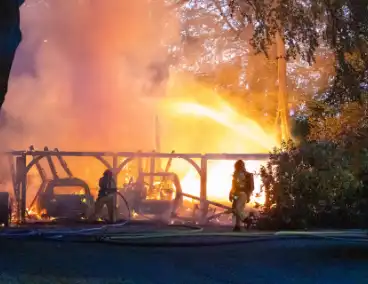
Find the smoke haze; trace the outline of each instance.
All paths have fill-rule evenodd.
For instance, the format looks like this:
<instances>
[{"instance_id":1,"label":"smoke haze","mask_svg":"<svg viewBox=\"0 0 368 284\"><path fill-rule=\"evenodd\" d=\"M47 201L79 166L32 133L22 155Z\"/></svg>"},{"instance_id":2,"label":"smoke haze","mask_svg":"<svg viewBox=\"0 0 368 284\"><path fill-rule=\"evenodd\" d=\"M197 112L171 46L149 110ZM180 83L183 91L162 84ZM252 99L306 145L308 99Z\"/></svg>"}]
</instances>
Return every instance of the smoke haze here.
<instances>
[{"instance_id":1,"label":"smoke haze","mask_svg":"<svg viewBox=\"0 0 368 284\"><path fill-rule=\"evenodd\" d=\"M123 150L154 149L153 129L155 112L155 106L149 98L159 93L163 95L164 90L154 76L155 69L150 68L165 62L167 55L165 45L179 40L179 24L177 19L168 12L162 1L133 0L94 0L74 1L57 0L47 1L27 0L21 11L23 37L23 41L17 54L5 107L8 114L21 122L22 131L7 128L2 136L8 138L3 143L12 148L24 149L32 144L39 147L45 145L67 150Z\"/></svg>"}]
</instances>

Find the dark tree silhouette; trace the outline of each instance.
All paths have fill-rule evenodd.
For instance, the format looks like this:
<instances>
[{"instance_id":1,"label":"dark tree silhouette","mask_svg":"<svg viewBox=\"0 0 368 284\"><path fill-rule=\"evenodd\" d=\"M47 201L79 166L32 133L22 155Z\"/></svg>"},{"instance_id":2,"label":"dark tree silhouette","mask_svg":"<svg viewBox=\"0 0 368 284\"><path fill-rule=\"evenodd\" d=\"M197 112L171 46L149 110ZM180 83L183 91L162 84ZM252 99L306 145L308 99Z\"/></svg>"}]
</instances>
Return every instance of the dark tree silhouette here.
<instances>
[{"instance_id":1,"label":"dark tree silhouette","mask_svg":"<svg viewBox=\"0 0 368 284\"><path fill-rule=\"evenodd\" d=\"M21 41L20 20L20 16L19 7L23 4L24 0L1 0L0 3L0 110L4 102L6 94L8 89L8 82L11 69L15 55L15 53Z\"/></svg>"}]
</instances>

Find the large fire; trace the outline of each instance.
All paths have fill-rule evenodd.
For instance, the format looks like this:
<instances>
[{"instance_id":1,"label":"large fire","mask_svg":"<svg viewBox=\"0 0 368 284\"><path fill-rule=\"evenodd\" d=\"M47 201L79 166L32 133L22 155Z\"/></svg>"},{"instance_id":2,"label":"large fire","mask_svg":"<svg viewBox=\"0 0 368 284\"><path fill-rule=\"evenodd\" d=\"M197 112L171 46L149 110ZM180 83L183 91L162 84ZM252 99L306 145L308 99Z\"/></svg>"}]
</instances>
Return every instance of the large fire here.
<instances>
[{"instance_id":1,"label":"large fire","mask_svg":"<svg viewBox=\"0 0 368 284\"><path fill-rule=\"evenodd\" d=\"M278 144L273 133L266 133L261 126L251 119L239 113L228 103L212 90L191 82L186 82L180 86L180 89L170 90L170 95L175 92L176 96L172 96L164 102L164 111L174 121L170 130L173 144L177 143L177 147L181 147L184 152L221 153L267 153ZM227 201L231 184L234 161L209 161L207 176L207 199L223 202ZM200 191L200 178L194 168L185 169L178 166L173 169L180 174L182 187L184 192L198 196ZM255 174L255 191L251 201L255 203L264 204L265 200L265 195L261 188L261 180L258 174L261 166L266 161L246 161L246 169ZM193 92L194 96L188 96L189 91Z\"/></svg>"},{"instance_id":2,"label":"large fire","mask_svg":"<svg viewBox=\"0 0 368 284\"><path fill-rule=\"evenodd\" d=\"M231 186L233 166L234 162L232 161L217 161L210 164L208 168L207 195L207 199L222 202L228 202L229 193ZM193 195L198 196L200 189L200 181L198 176L194 170L188 172L184 177L181 182L182 187L184 192ZM260 178L256 174L255 179L255 191L251 199L251 203L265 204L265 197L264 193L261 189L261 182ZM261 165L261 161L247 161L246 165L248 171L253 172L258 172Z\"/></svg>"},{"instance_id":3,"label":"large fire","mask_svg":"<svg viewBox=\"0 0 368 284\"><path fill-rule=\"evenodd\" d=\"M193 87L187 82L184 89L181 84L178 89L170 90L169 96L157 101L156 109L160 115L160 123L163 127L161 134L162 152L171 152L171 150L182 153L235 153L240 154L267 153L278 144L273 133L266 133L264 129L252 119L241 114L220 96L212 91L197 84ZM234 161L228 160L209 160L207 170L207 199L223 203L228 203L228 196L231 185ZM75 175L85 180L90 186L95 195L98 189L98 179L104 170L104 166L97 163L93 159L88 161L78 158L65 158ZM171 166L170 171L176 173L180 178L181 186L184 192L199 197L200 191L200 178L194 167L185 161L174 159ZM247 170L255 174L255 191L251 199L251 203L265 204L265 195L261 187L261 179L258 174L261 166L266 161L245 161ZM119 175L119 188L128 182L133 173L126 167L123 173ZM30 190L34 195L41 181L39 179ZM188 86L195 88L195 96L189 96ZM160 171L165 169L164 161L161 161ZM28 186L32 187L34 182L30 181Z\"/></svg>"},{"instance_id":4,"label":"large fire","mask_svg":"<svg viewBox=\"0 0 368 284\"><path fill-rule=\"evenodd\" d=\"M278 144L273 134L266 132L258 117L252 116L245 102L235 109L224 99L226 95L216 93L213 86L205 86L199 82L197 73L184 70L214 71L219 65L215 63L226 59L225 53L218 49L211 50L212 56L204 58L200 46L195 46L187 50L198 49L198 53L194 52L187 55L182 44L182 20L177 18L175 13L168 12L164 1L46 1L41 5L35 0L23 7L23 31L25 36L22 50L27 51L23 56L36 55L30 62L32 66L29 73L23 71L28 67L22 65L19 79L13 77L6 109L16 117L22 113L22 131L19 135L6 134L13 148L23 149L32 143L39 150L45 145L71 151L150 151L155 148L161 152L200 153L266 153ZM208 165L208 198L217 201L227 201L234 161L210 161ZM67 157L66 161L74 176L81 178L96 192L99 178L106 167L93 158ZM185 192L198 196L200 184L198 173L186 162L174 161L170 170L178 174ZM41 182L34 167L30 173L27 191L27 202L32 202ZM160 150L154 144L154 120L157 115L162 126ZM246 161L247 169L252 172L259 170L261 161ZM182 50L184 56L167 56L168 45L171 51ZM45 160L41 163L49 181L53 178ZM256 194L261 192L260 178L256 176ZM264 203L264 195L252 197L254 201ZM176 66L166 74L169 65L173 66L173 57L178 59ZM123 186L125 179L121 173L118 186ZM67 176L59 166L58 172L60 177ZM181 68L183 64L188 68Z\"/></svg>"}]
</instances>

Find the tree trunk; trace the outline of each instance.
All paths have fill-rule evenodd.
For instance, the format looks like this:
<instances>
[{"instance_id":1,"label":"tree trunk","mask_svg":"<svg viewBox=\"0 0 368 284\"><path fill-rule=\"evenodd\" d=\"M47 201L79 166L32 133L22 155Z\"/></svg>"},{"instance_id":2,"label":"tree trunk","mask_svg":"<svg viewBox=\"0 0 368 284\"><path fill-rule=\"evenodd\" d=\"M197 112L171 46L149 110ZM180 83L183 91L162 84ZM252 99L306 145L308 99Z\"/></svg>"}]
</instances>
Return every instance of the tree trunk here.
<instances>
[{"instance_id":1,"label":"tree trunk","mask_svg":"<svg viewBox=\"0 0 368 284\"><path fill-rule=\"evenodd\" d=\"M289 111L288 105L287 82L286 80L287 76L286 50L284 41L279 32L276 35L277 57L278 67L278 112L279 116L280 126L281 139L287 142L290 138Z\"/></svg>"}]
</instances>

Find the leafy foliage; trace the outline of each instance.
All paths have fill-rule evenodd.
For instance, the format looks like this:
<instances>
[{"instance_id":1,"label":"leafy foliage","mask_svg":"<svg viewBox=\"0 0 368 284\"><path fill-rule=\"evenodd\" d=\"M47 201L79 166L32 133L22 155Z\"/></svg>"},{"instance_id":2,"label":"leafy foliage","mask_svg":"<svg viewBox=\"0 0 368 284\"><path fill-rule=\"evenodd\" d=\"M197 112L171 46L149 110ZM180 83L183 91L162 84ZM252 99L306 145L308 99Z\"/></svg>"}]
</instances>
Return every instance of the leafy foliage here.
<instances>
[{"instance_id":1,"label":"leafy foliage","mask_svg":"<svg viewBox=\"0 0 368 284\"><path fill-rule=\"evenodd\" d=\"M368 138L367 125L368 119L367 115L368 107L366 103L362 104L354 103L347 103L343 105L338 109L330 107L326 105L314 103L310 108L313 112L309 117L309 122L311 131L309 134L309 138L313 140L324 141L329 141L348 147L354 146L355 147L361 147L368 142Z\"/></svg>"},{"instance_id":2,"label":"leafy foliage","mask_svg":"<svg viewBox=\"0 0 368 284\"><path fill-rule=\"evenodd\" d=\"M275 228L291 228L332 227L336 228L359 227L367 227L368 220L368 127L367 104L347 103L338 108L316 101L309 103L307 113L294 121L294 134L297 138L298 144L294 142L284 143L270 154L270 159L267 165L261 171L267 193L266 216L258 225Z\"/></svg>"},{"instance_id":3,"label":"leafy foliage","mask_svg":"<svg viewBox=\"0 0 368 284\"><path fill-rule=\"evenodd\" d=\"M233 102L233 107L240 100L242 106L246 105L246 115L263 120L258 122L271 129L275 127L278 105L278 77L276 49L272 42L267 46L267 56L261 53L255 55L256 50L250 43L254 31L252 22L245 20L239 11L235 12L228 8L231 2L223 0L214 0L208 1L193 0L187 1L179 10L182 20L183 34L181 46L175 48L176 68L190 72L196 76L200 82L216 89L222 89L220 93L225 94L228 101ZM290 101L293 109L297 109L318 92L327 88L334 73L334 62L333 55L327 47L321 45L315 53L316 63L310 66L298 58L289 61L287 73L287 85Z\"/></svg>"},{"instance_id":4,"label":"leafy foliage","mask_svg":"<svg viewBox=\"0 0 368 284\"><path fill-rule=\"evenodd\" d=\"M267 53L270 45L272 45L277 34L281 35L286 45L286 54L288 58L295 58L300 57L310 63L315 61L315 55L318 48L322 44L329 48L334 53L336 74L332 89L327 93L329 104L340 104L347 101L361 101L362 93L366 93L367 85L367 59L368 19L366 15L368 8L366 0L342 0L330 1L318 0L314 1L304 0L261 0L232 0L228 1L220 1L225 3L240 22L247 23L253 26L253 33L251 39L251 43L255 51Z\"/></svg>"},{"instance_id":5,"label":"leafy foliage","mask_svg":"<svg viewBox=\"0 0 368 284\"><path fill-rule=\"evenodd\" d=\"M283 144L280 149L275 149L270 156L270 160L267 166L262 168L261 173L264 180L268 198L266 206L267 217L259 226L265 225L277 228L297 228L302 229L306 228L327 227L360 227L365 226L368 219L368 184L361 179L362 175L368 175L368 149L361 149L359 156L361 163L358 169L353 167L353 158L347 150L332 142L318 142L306 143L297 147L294 143L290 142Z\"/></svg>"}]
</instances>

